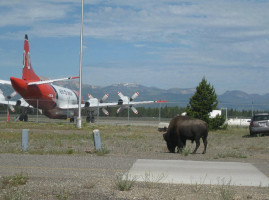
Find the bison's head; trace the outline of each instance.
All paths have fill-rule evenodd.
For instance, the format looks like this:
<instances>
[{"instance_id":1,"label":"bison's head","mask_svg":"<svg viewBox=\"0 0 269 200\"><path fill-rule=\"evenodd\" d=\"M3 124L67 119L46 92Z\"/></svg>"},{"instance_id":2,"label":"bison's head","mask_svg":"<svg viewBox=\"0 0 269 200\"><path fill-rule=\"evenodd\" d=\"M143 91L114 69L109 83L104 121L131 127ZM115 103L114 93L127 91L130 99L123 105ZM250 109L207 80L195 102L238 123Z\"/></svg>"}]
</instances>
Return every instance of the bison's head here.
<instances>
[{"instance_id":1,"label":"bison's head","mask_svg":"<svg viewBox=\"0 0 269 200\"><path fill-rule=\"evenodd\" d=\"M175 149L176 145L170 141L169 135L166 133L165 134L164 132L163 137L167 144L167 147L170 153L175 153Z\"/></svg>"}]
</instances>

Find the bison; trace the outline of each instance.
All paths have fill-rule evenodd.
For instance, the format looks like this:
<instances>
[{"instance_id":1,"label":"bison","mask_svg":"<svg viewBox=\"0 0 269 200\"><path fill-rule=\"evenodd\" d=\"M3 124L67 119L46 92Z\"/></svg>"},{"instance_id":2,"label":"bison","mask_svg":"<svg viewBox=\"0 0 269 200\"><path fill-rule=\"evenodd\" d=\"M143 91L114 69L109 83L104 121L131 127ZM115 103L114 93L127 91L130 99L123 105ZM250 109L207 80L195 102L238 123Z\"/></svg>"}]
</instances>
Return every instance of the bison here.
<instances>
[{"instance_id":1,"label":"bison","mask_svg":"<svg viewBox=\"0 0 269 200\"><path fill-rule=\"evenodd\" d=\"M163 134L163 137L167 144L167 148L171 153L175 153L175 149L177 146L179 151L181 151L186 145L186 140L196 141L196 146L192 154L195 154L200 145L200 138L203 138L204 148L203 154L207 153L206 152L207 144L208 128L208 124L205 122L201 120L192 118L187 116L177 116L171 120L170 124L169 124L167 132Z\"/></svg>"}]
</instances>

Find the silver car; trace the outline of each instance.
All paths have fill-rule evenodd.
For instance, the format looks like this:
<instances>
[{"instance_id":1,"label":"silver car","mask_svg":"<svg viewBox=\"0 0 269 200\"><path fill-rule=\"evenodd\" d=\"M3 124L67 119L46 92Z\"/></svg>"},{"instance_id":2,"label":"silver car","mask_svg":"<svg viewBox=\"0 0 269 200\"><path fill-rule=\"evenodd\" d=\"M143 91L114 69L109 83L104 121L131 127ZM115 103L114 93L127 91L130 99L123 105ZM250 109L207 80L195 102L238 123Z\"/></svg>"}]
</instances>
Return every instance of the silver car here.
<instances>
[{"instance_id":1,"label":"silver car","mask_svg":"<svg viewBox=\"0 0 269 200\"><path fill-rule=\"evenodd\" d=\"M250 122L249 131L250 129L250 135L253 136L256 134L263 133L269 133L269 113L261 113L259 114L254 114Z\"/></svg>"}]
</instances>

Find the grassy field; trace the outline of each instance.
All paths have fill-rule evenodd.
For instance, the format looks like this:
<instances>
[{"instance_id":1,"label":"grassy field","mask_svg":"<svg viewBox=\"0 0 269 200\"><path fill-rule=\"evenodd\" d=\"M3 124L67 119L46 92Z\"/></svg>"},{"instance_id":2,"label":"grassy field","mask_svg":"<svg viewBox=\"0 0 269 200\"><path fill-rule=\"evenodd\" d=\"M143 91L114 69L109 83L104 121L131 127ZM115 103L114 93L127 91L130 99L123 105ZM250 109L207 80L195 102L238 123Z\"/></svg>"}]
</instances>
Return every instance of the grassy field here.
<instances>
[{"instance_id":1,"label":"grassy field","mask_svg":"<svg viewBox=\"0 0 269 200\"><path fill-rule=\"evenodd\" d=\"M206 160L211 160L245 162L249 162L260 168L269 177L269 169L263 169L264 162L268 168L269 158L269 137L265 136L249 137L249 133L248 128L236 127L229 127L225 130L211 131L208 137L208 150L205 155L201 154L203 147L203 142L195 155L189 154L196 145L188 140L186 149L181 153L172 154L168 152L166 145L162 137L162 133L157 132L157 127L147 126L117 125L103 125L83 124L82 129L78 130L73 124L59 123L55 124L41 123L0 123L0 153L12 153L21 154L21 135L22 129L29 129L29 154L73 154L82 156L90 153L97 156L126 157L136 158L165 159ZM156 182L150 183L138 183L122 182L118 175L114 180L107 180L105 184L109 181L115 183L118 187L108 188L120 199L132 199L133 196L137 199L226 199L259 199L264 200L269 199L269 187L235 187L228 184L220 186L206 186L201 183L197 183L193 185L180 185L160 184ZM92 132L95 128L100 130L103 149L101 153L95 152ZM65 192L53 199L73 199L71 194L64 198ZM154 193L157 195L150 195Z\"/></svg>"},{"instance_id":2,"label":"grassy field","mask_svg":"<svg viewBox=\"0 0 269 200\"><path fill-rule=\"evenodd\" d=\"M131 155L139 157L156 156L161 156L160 153L167 152L166 144L162 138L162 133L157 132L157 127L147 126L117 125L109 125L83 124L81 129L77 129L74 124L58 123L59 124L37 123L26 123L20 122L16 123L0 123L0 153L21 153L21 135L22 129L29 129L29 153L32 154L86 154L86 151L94 150L93 141L93 137L92 133L94 129L99 129L101 134L102 145L109 150L110 154L116 154ZM268 155L269 149L268 143L269 139L267 136L263 137L259 136L255 137L249 137L249 133L247 127L228 127L228 130L210 131L208 139L208 151L206 155L201 155L198 153L202 152L203 146L202 142L195 159L211 160L214 159L226 159L230 160L239 159L262 159ZM188 150L192 150L195 145L187 141L187 146L184 153L186 157L188 154ZM176 156L173 154L167 154L170 156Z\"/></svg>"}]
</instances>

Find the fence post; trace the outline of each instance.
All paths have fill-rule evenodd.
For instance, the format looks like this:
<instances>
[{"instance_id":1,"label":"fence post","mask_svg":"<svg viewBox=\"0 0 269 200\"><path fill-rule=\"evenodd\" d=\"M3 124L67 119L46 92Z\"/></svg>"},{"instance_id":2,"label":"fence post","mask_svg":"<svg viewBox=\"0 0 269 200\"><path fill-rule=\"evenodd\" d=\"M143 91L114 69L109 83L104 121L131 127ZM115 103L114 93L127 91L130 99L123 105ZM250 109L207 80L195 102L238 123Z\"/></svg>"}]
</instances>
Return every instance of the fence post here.
<instances>
[{"instance_id":1,"label":"fence post","mask_svg":"<svg viewBox=\"0 0 269 200\"><path fill-rule=\"evenodd\" d=\"M21 144L22 150L23 152L27 152L28 150L28 137L29 129L22 129Z\"/></svg>"},{"instance_id":2,"label":"fence post","mask_svg":"<svg viewBox=\"0 0 269 200\"><path fill-rule=\"evenodd\" d=\"M37 124L39 121L38 117L39 119L38 113L39 107L38 109L39 105L39 100L37 98Z\"/></svg>"},{"instance_id":3,"label":"fence post","mask_svg":"<svg viewBox=\"0 0 269 200\"><path fill-rule=\"evenodd\" d=\"M159 105L159 124L161 120L161 102Z\"/></svg>"},{"instance_id":4,"label":"fence post","mask_svg":"<svg viewBox=\"0 0 269 200\"><path fill-rule=\"evenodd\" d=\"M100 151L102 148L101 142L100 133L98 129L94 129L96 130L93 130L93 134L94 142L95 150Z\"/></svg>"}]
</instances>

